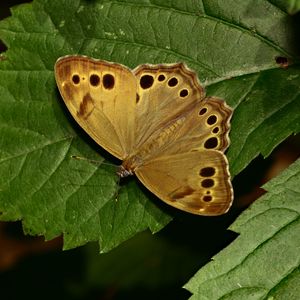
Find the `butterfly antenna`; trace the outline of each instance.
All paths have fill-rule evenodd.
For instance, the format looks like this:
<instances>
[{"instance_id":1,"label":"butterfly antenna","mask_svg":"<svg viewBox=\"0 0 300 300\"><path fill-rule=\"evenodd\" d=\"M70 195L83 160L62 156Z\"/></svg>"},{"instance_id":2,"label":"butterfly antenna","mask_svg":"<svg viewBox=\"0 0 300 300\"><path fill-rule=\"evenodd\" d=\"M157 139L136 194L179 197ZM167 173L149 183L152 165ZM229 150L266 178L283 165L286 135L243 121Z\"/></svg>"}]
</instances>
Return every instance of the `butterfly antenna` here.
<instances>
[{"instance_id":1,"label":"butterfly antenna","mask_svg":"<svg viewBox=\"0 0 300 300\"><path fill-rule=\"evenodd\" d=\"M71 155L71 158L79 160L87 161L95 164L103 165L107 165L116 167L116 165L110 163L102 162L105 160L97 160L89 159L84 157L73 155Z\"/></svg>"},{"instance_id":2,"label":"butterfly antenna","mask_svg":"<svg viewBox=\"0 0 300 300\"><path fill-rule=\"evenodd\" d=\"M119 196L119 192L121 188L120 184L120 180L121 178L118 174L118 178L116 184L116 190L114 194L113 198L117 203Z\"/></svg>"},{"instance_id":3,"label":"butterfly antenna","mask_svg":"<svg viewBox=\"0 0 300 300\"><path fill-rule=\"evenodd\" d=\"M93 163L103 165L107 165L115 167L116 169L116 171L118 167L114 164L106 163L100 160L94 160L79 156L73 155L71 155L71 158L79 160L87 161ZM121 176L120 178L119 174L116 183L116 190L112 198L117 202L118 201L120 186L120 182Z\"/></svg>"}]
</instances>

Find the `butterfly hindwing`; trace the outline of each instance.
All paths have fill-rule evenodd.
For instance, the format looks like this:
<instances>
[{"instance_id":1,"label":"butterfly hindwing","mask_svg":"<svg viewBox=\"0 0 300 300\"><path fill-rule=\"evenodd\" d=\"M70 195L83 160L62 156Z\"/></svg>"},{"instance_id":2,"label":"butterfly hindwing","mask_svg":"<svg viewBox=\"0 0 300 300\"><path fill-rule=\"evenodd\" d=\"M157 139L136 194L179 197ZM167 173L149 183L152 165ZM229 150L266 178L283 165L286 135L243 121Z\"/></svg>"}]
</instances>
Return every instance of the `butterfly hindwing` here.
<instances>
[{"instance_id":1,"label":"butterfly hindwing","mask_svg":"<svg viewBox=\"0 0 300 300\"><path fill-rule=\"evenodd\" d=\"M180 154L166 155L147 162L135 170L135 173L140 180L148 189L165 202L170 205L180 209L194 214L205 215L219 215L227 212L231 205L233 197L233 193L229 175L227 159L222 152L215 150L207 150L205 151L197 150L192 152Z\"/></svg>"},{"instance_id":2,"label":"butterfly hindwing","mask_svg":"<svg viewBox=\"0 0 300 300\"><path fill-rule=\"evenodd\" d=\"M195 103L195 106L191 108L191 110L181 115L182 120L179 125L177 130L171 135L167 145L163 147L161 155L164 153L172 154L189 152L198 149L203 151L212 149L224 152L230 144L229 138L230 122L232 111L223 100L215 97L208 97L199 102ZM179 123L179 117L175 122Z\"/></svg>"}]
</instances>

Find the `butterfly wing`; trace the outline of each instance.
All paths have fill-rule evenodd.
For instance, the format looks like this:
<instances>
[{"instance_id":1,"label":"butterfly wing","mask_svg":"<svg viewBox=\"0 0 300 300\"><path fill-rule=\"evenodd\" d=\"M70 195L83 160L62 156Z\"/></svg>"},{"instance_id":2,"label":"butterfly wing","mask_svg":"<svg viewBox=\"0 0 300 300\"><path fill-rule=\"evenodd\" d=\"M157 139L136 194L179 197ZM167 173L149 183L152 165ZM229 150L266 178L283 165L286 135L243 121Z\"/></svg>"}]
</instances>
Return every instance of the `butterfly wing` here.
<instances>
[{"instance_id":1,"label":"butterfly wing","mask_svg":"<svg viewBox=\"0 0 300 300\"><path fill-rule=\"evenodd\" d=\"M173 154L164 156L148 161L136 170L135 173L141 182L152 192L166 203L181 210L195 214L202 215L218 215L223 214L228 211L232 203L233 198L233 194L228 167L227 159L222 152L215 150L209 150L205 151L197 150L196 151L180 154Z\"/></svg>"},{"instance_id":2,"label":"butterfly wing","mask_svg":"<svg viewBox=\"0 0 300 300\"><path fill-rule=\"evenodd\" d=\"M186 68L185 64L175 64L168 66L152 66L144 65L137 68L135 72L138 79L138 91L140 98L137 107L137 121L139 125L137 135L137 146L134 154L141 162L135 169L135 173L145 186L165 202L179 209L196 214L205 215L217 215L225 213L232 204L233 195L227 159L223 153L229 145L229 133L232 111L223 100L213 97L204 98L205 94L199 82L195 73Z\"/></svg>"},{"instance_id":3,"label":"butterfly wing","mask_svg":"<svg viewBox=\"0 0 300 300\"><path fill-rule=\"evenodd\" d=\"M194 106L188 111L184 112L175 120L169 124L165 131L170 131L171 127L174 130L164 138L164 143L161 147L156 149L156 154L153 150L153 157L159 155L180 153L184 153L192 151L196 149L204 151L212 149L223 152L228 148L230 141L229 142L230 120L232 115L232 111L223 100L215 97L207 97L200 102L196 102Z\"/></svg>"},{"instance_id":4,"label":"butterfly wing","mask_svg":"<svg viewBox=\"0 0 300 300\"><path fill-rule=\"evenodd\" d=\"M141 65L133 71L137 79L138 101L136 109L137 113L137 128L135 145L135 149L142 147L149 138L155 138L155 134L160 131L171 122L170 121L174 120L186 110L188 110L197 102L201 101L205 93L199 82L195 73L187 68L182 62L177 64L149 65Z\"/></svg>"},{"instance_id":5,"label":"butterfly wing","mask_svg":"<svg viewBox=\"0 0 300 300\"><path fill-rule=\"evenodd\" d=\"M89 58L82 56L68 56L58 59L55 65L55 76L58 87L63 99L71 114L81 127L100 145L113 155L120 159L124 159L131 152L134 143L135 125L136 87L136 79L130 69L118 64Z\"/></svg>"},{"instance_id":6,"label":"butterfly wing","mask_svg":"<svg viewBox=\"0 0 300 300\"><path fill-rule=\"evenodd\" d=\"M225 151L229 144L228 134L229 130L232 111L223 100L213 97L209 97L205 98L205 92L198 80L196 73L187 68L183 63L163 65L141 65L134 70L134 73L137 78L139 100L136 107L136 112L137 116L136 125L137 130L134 149L146 160L156 156L161 155L161 151L170 151L178 153L190 151L195 148L202 148L209 147L216 150Z\"/></svg>"}]
</instances>

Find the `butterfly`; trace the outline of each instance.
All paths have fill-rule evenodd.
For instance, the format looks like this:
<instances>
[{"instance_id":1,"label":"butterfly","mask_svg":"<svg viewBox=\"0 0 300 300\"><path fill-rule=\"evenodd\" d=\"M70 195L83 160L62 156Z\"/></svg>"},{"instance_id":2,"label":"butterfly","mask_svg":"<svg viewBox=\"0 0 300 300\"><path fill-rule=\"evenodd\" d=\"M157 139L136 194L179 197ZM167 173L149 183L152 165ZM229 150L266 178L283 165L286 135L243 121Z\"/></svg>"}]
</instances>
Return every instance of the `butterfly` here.
<instances>
[{"instance_id":1,"label":"butterfly","mask_svg":"<svg viewBox=\"0 0 300 300\"><path fill-rule=\"evenodd\" d=\"M195 72L189 69L184 63L164 64L142 64L132 70L120 64L78 55L60 57L55 64L55 76L58 88L66 106L75 120L100 146L119 159L123 161L117 173L122 177L135 174L146 187L159 198L168 204L181 210L198 215L219 215L227 212L233 202L233 194L227 158L223 153L229 145L229 134L232 109L221 99L214 97L205 97L205 92Z\"/></svg>"}]
</instances>

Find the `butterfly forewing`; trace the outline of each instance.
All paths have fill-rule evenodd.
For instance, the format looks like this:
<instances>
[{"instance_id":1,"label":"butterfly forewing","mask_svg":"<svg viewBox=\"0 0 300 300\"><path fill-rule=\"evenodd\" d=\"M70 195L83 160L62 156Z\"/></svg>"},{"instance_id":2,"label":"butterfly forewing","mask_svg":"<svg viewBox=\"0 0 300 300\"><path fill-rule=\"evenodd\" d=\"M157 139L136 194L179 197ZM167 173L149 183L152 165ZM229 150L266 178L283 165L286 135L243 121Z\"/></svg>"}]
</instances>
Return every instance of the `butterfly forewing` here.
<instances>
[{"instance_id":1,"label":"butterfly forewing","mask_svg":"<svg viewBox=\"0 0 300 300\"><path fill-rule=\"evenodd\" d=\"M139 99L137 106L137 128L135 148L141 148L146 141L152 138L160 131L172 121L189 109L197 102L201 101L204 96L204 90L201 86L194 72L186 68L185 64L179 63L178 64L162 65L142 65L136 68L134 72L137 78L137 84Z\"/></svg>"},{"instance_id":2,"label":"butterfly forewing","mask_svg":"<svg viewBox=\"0 0 300 300\"><path fill-rule=\"evenodd\" d=\"M65 103L74 118L87 133L100 145L112 154L120 159L125 159L132 151L134 141L135 129L136 81L135 77L129 69L121 65L104 61L92 59L81 56L68 56L59 59L56 63L55 68L55 75L58 87Z\"/></svg>"}]
</instances>

